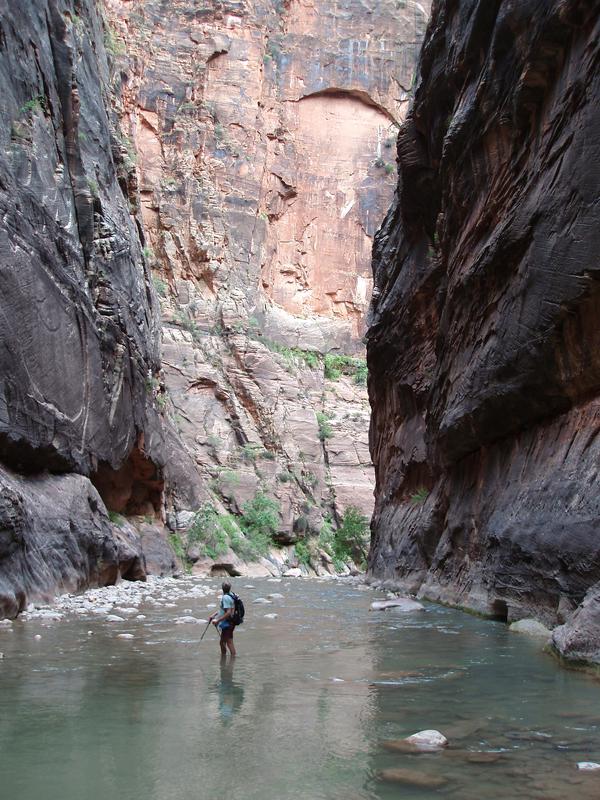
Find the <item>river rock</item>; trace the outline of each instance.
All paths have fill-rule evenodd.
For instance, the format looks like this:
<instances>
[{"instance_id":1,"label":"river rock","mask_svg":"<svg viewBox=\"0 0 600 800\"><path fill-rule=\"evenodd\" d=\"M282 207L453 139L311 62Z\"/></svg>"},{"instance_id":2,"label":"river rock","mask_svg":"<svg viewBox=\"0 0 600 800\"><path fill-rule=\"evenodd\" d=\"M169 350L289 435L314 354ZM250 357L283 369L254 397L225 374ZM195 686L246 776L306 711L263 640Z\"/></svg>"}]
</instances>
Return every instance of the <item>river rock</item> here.
<instances>
[{"instance_id":1,"label":"river rock","mask_svg":"<svg viewBox=\"0 0 600 800\"><path fill-rule=\"evenodd\" d=\"M408 598L398 597L397 598L386 600L375 601L371 603L371 609L376 611L385 610L392 608L397 609L403 613L407 613L424 609L423 605L417 601Z\"/></svg>"},{"instance_id":2,"label":"river rock","mask_svg":"<svg viewBox=\"0 0 600 800\"><path fill-rule=\"evenodd\" d=\"M577 762L577 768L582 771L593 771L600 770L600 763L587 761Z\"/></svg>"},{"instance_id":3,"label":"river rock","mask_svg":"<svg viewBox=\"0 0 600 800\"><path fill-rule=\"evenodd\" d=\"M253 604L271 604L272 601L266 598L260 597L253 599Z\"/></svg>"},{"instance_id":4,"label":"river rock","mask_svg":"<svg viewBox=\"0 0 600 800\"><path fill-rule=\"evenodd\" d=\"M129 640L134 638L134 635L129 633L120 633L119 635L118 633L116 638Z\"/></svg>"},{"instance_id":5,"label":"river rock","mask_svg":"<svg viewBox=\"0 0 600 800\"><path fill-rule=\"evenodd\" d=\"M441 776L429 775L414 770L403 768L391 768L382 770L379 774L380 779L386 782L398 783L425 788L440 788L446 784L447 780Z\"/></svg>"},{"instance_id":6,"label":"river rock","mask_svg":"<svg viewBox=\"0 0 600 800\"><path fill-rule=\"evenodd\" d=\"M447 746L448 742L447 738L437 730L423 730L406 738L407 742L422 750L438 750Z\"/></svg>"},{"instance_id":7,"label":"river rock","mask_svg":"<svg viewBox=\"0 0 600 800\"><path fill-rule=\"evenodd\" d=\"M124 618L118 615L113 614L109 614L106 618L107 623L108 622L121 622L125 621Z\"/></svg>"},{"instance_id":8,"label":"river rock","mask_svg":"<svg viewBox=\"0 0 600 800\"><path fill-rule=\"evenodd\" d=\"M284 595L280 593L272 593L268 595L267 594L267 599L273 600L282 599L284 598Z\"/></svg>"},{"instance_id":9,"label":"river rock","mask_svg":"<svg viewBox=\"0 0 600 800\"><path fill-rule=\"evenodd\" d=\"M537 637L548 640L552 637L552 631L550 630L540 622L534 619L526 618L514 622L510 624L509 629L512 632L524 634L534 637Z\"/></svg>"},{"instance_id":10,"label":"river rock","mask_svg":"<svg viewBox=\"0 0 600 800\"><path fill-rule=\"evenodd\" d=\"M292 578L298 578L302 577L303 573L301 569L297 567L293 567L283 572L283 577Z\"/></svg>"},{"instance_id":11,"label":"river rock","mask_svg":"<svg viewBox=\"0 0 600 800\"><path fill-rule=\"evenodd\" d=\"M197 624L202 621L192 616L187 615L175 619L173 623L178 625L182 624ZM206 623L206 620L203 621Z\"/></svg>"},{"instance_id":12,"label":"river rock","mask_svg":"<svg viewBox=\"0 0 600 800\"><path fill-rule=\"evenodd\" d=\"M262 615L267 619L274 619L278 618L278 614L274 613L270 613Z\"/></svg>"}]
</instances>

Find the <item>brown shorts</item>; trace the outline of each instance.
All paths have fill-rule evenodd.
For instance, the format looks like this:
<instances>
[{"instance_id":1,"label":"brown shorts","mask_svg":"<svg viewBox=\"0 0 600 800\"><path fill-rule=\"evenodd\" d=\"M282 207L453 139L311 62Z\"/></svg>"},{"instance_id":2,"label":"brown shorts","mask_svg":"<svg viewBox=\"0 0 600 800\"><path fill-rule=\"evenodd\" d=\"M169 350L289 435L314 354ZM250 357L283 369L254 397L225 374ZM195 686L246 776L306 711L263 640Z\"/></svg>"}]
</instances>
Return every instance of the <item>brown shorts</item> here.
<instances>
[{"instance_id":1,"label":"brown shorts","mask_svg":"<svg viewBox=\"0 0 600 800\"><path fill-rule=\"evenodd\" d=\"M228 626L227 628L221 629L221 641L224 642L231 641L233 638L234 626Z\"/></svg>"}]
</instances>

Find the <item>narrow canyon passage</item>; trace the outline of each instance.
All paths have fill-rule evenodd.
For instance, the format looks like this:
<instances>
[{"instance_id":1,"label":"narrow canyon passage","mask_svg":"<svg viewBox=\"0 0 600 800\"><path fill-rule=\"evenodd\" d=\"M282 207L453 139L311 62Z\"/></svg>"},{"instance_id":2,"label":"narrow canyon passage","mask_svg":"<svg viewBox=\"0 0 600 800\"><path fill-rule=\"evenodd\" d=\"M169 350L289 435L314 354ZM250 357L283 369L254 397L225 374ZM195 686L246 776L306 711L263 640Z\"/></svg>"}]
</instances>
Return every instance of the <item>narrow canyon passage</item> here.
<instances>
[{"instance_id":1,"label":"narrow canyon passage","mask_svg":"<svg viewBox=\"0 0 600 800\"><path fill-rule=\"evenodd\" d=\"M600 326L600 11L597 0L4 0L0 5L0 800L207 800L225 795L247 800L555 800L600 798Z\"/></svg>"},{"instance_id":2,"label":"narrow canyon passage","mask_svg":"<svg viewBox=\"0 0 600 800\"><path fill-rule=\"evenodd\" d=\"M251 800L325 800L348 797L364 800L459 798L463 800L565 800L596 800L598 777L574 767L600 753L600 728L597 715L597 683L582 674L564 671L532 641L493 623L434 605L412 613L368 611L378 592L342 581L236 581L235 589L246 599L247 618L236 632L238 659L220 664L216 632L210 630L200 642L205 620L218 600L218 582L189 578L101 589L53 608L63 619L34 618L14 621L10 635L0 628L4 659L0 666L0 767L3 797L25 800L101 800L107 797L185 800L229 795ZM400 752L403 737L428 727L443 730L450 743L442 752L422 753ZM95 612L111 605L114 622Z\"/></svg>"}]
</instances>

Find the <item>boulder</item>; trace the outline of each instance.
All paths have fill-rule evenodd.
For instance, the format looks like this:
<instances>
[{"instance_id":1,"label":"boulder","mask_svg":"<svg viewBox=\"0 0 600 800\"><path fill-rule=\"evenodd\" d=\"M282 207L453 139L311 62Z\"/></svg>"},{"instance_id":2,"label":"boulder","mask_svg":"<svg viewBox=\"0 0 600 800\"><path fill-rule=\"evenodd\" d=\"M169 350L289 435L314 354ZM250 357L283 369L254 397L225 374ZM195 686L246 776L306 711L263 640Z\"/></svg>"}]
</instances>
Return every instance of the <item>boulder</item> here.
<instances>
[{"instance_id":1,"label":"boulder","mask_svg":"<svg viewBox=\"0 0 600 800\"><path fill-rule=\"evenodd\" d=\"M516 621L510 624L509 629L512 632L524 634L529 636L536 637L547 640L551 638L553 632L537 620L528 618Z\"/></svg>"},{"instance_id":2,"label":"boulder","mask_svg":"<svg viewBox=\"0 0 600 800\"><path fill-rule=\"evenodd\" d=\"M398 597L390 600L375 601L371 603L371 610L378 611L393 608L405 613L407 613L424 609L424 606L420 602L407 598Z\"/></svg>"},{"instance_id":3,"label":"boulder","mask_svg":"<svg viewBox=\"0 0 600 800\"><path fill-rule=\"evenodd\" d=\"M287 569L287 570L283 572L283 577L290 578L298 578L302 577L303 573L301 569L297 567Z\"/></svg>"},{"instance_id":4,"label":"boulder","mask_svg":"<svg viewBox=\"0 0 600 800\"><path fill-rule=\"evenodd\" d=\"M559 655L567 661L578 663L588 663L596 666L600 665L600 583L596 583L587 593L581 604L566 623L554 629L552 636L552 646Z\"/></svg>"},{"instance_id":5,"label":"boulder","mask_svg":"<svg viewBox=\"0 0 600 800\"><path fill-rule=\"evenodd\" d=\"M406 740L409 744L413 745L419 749L426 751L438 750L442 749L448 745L448 741L446 737L437 730L423 730L406 738Z\"/></svg>"}]
</instances>

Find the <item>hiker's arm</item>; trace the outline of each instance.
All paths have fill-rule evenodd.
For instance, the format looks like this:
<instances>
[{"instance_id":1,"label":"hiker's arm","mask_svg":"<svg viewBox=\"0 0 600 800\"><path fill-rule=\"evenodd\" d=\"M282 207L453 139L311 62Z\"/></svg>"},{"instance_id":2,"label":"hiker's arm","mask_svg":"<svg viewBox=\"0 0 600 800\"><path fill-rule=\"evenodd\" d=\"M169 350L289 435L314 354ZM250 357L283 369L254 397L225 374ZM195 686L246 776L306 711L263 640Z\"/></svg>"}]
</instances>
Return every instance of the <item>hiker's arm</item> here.
<instances>
[{"instance_id":1,"label":"hiker's arm","mask_svg":"<svg viewBox=\"0 0 600 800\"><path fill-rule=\"evenodd\" d=\"M225 609L224 613L220 616L218 616L219 612L215 612L212 619L214 625L216 625L222 621L227 619L233 615L234 609L234 605Z\"/></svg>"}]
</instances>

